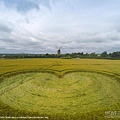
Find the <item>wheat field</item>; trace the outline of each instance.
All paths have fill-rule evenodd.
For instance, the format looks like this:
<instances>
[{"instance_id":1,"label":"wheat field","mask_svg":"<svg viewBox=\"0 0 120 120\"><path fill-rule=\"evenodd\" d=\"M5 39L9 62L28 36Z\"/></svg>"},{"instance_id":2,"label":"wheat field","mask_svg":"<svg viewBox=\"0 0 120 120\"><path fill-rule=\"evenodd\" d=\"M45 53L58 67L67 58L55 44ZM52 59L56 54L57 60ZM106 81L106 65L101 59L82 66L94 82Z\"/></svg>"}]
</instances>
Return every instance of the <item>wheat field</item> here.
<instances>
[{"instance_id":1,"label":"wheat field","mask_svg":"<svg viewBox=\"0 0 120 120\"><path fill-rule=\"evenodd\" d=\"M1 59L0 62L0 116L48 116L48 119L69 120L102 120L106 119L105 114L106 111L120 111L120 61L118 60L82 59L23 59ZM113 118L118 120L118 117Z\"/></svg>"}]
</instances>

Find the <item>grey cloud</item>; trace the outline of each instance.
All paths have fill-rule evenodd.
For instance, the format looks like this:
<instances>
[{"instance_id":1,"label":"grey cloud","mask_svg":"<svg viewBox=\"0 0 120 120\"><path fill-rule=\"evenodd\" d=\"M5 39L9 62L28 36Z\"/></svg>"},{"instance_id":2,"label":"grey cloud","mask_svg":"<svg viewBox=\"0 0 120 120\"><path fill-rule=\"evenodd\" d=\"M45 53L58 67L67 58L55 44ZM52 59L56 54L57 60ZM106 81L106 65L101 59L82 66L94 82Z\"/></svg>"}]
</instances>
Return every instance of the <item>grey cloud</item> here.
<instances>
[{"instance_id":1,"label":"grey cloud","mask_svg":"<svg viewBox=\"0 0 120 120\"><path fill-rule=\"evenodd\" d=\"M0 47L0 53L8 53L8 50L4 47Z\"/></svg>"},{"instance_id":2,"label":"grey cloud","mask_svg":"<svg viewBox=\"0 0 120 120\"><path fill-rule=\"evenodd\" d=\"M0 23L0 32L4 32L11 33L13 30L11 27L6 24Z\"/></svg>"},{"instance_id":3,"label":"grey cloud","mask_svg":"<svg viewBox=\"0 0 120 120\"><path fill-rule=\"evenodd\" d=\"M29 10L34 8L35 9L39 9L39 6L35 4L30 1L26 0L1 0L5 3L6 7L11 8L12 7L16 7L18 11L22 12L20 11L25 12L29 11Z\"/></svg>"},{"instance_id":4,"label":"grey cloud","mask_svg":"<svg viewBox=\"0 0 120 120\"><path fill-rule=\"evenodd\" d=\"M19 36L16 37L11 35L10 38L0 38L0 43L5 43L3 44L6 49L7 50L3 49L6 51L12 52L13 50L17 52L26 52L26 51L30 53L30 52L32 53L44 51L44 52L48 50L48 53L50 48L48 48L49 46L49 42L45 42L45 40L44 41L38 40L32 36L30 35L27 36L29 37L19 35ZM3 50L0 51L1 53ZM42 38L44 39L46 38ZM33 40L34 38L34 42ZM2 45L1 47L3 47Z\"/></svg>"},{"instance_id":5,"label":"grey cloud","mask_svg":"<svg viewBox=\"0 0 120 120\"><path fill-rule=\"evenodd\" d=\"M40 10L40 5L43 5L47 7L48 8L50 8L49 0L2 0L4 3L6 7L14 9L12 8L16 8L18 12L23 12L21 13L27 12L32 9Z\"/></svg>"},{"instance_id":6,"label":"grey cloud","mask_svg":"<svg viewBox=\"0 0 120 120\"><path fill-rule=\"evenodd\" d=\"M16 53L15 52L15 51L20 53L24 52L25 53L53 53L55 54L57 50L55 47L56 44L59 48L59 46L63 45L63 48L61 49L62 53L80 52L89 52L87 53L95 52L99 53L104 51L108 51L111 52L112 50L115 51L119 50L119 40L114 40L112 36L118 36L119 38L119 34L118 32L114 32L112 35L113 31L108 32L110 33L107 32L103 34L103 33L96 34L92 35L86 35L88 34L73 36L61 36L53 34L54 35L40 34L41 33L36 34L32 33L34 34L27 33L26 35L23 31L24 34L21 33L21 34L16 35L17 33L12 34L10 37L1 39L3 40L1 41L4 42L6 50L4 49L0 51L2 52L3 50L7 51Z\"/></svg>"},{"instance_id":7,"label":"grey cloud","mask_svg":"<svg viewBox=\"0 0 120 120\"><path fill-rule=\"evenodd\" d=\"M97 33L93 35L89 35L85 34L87 35L82 35L81 33L81 35L74 38L75 37L71 38L78 43L96 43L100 44L105 43L111 43L117 41L119 41L120 39L120 32L115 31L115 30L111 31L102 33Z\"/></svg>"},{"instance_id":8,"label":"grey cloud","mask_svg":"<svg viewBox=\"0 0 120 120\"><path fill-rule=\"evenodd\" d=\"M118 45L116 45L108 49L109 52L118 51L120 51L120 44Z\"/></svg>"},{"instance_id":9,"label":"grey cloud","mask_svg":"<svg viewBox=\"0 0 120 120\"><path fill-rule=\"evenodd\" d=\"M120 32L120 26L119 19L120 19L119 17L117 21L115 21L119 24L114 23L114 27L113 28L118 32Z\"/></svg>"}]
</instances>

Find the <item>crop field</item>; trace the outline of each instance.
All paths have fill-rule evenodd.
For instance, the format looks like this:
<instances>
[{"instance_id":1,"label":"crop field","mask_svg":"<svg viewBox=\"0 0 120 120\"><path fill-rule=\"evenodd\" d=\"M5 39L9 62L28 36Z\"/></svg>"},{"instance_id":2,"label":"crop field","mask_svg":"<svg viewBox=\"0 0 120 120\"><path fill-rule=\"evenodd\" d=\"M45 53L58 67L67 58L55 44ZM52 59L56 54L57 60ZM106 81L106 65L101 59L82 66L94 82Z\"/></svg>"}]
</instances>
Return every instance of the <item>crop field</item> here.
<instances>
[{"instance_id":1,"label":"crop field","mask_svg":"<svg viewBox=\"0 0 120 120\"><path fill-rule=\"evenodd\" d=\"M93 120L120 119L120 114L116 116L117 115L109 116L111 115L109 111L120 111L120 60L115 60L93 59L60 59L54 58L56 59L1 59L0 62L0 116L12 116L16 117L27 116L33 117L38 116L45 117L40 119L57 120Z\"/></svg>"}]
</instances>

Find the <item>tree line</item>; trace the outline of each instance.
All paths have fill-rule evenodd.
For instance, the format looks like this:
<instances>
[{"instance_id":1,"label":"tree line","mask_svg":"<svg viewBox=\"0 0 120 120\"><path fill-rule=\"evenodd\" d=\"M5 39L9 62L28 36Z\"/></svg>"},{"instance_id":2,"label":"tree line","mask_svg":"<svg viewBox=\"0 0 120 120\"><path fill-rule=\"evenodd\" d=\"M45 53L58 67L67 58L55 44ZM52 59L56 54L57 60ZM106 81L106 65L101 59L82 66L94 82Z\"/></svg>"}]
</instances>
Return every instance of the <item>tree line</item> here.
<instances>
[{"instance_id":1,"label":"tree line","mask_svg":"<svg viewBox=\"0 0 120 120\"><path fill-rule=\"evenodd\" d=\"M69 53L59 55L55 54L48 54L50 53L42 54L21 54L23 53L19 54L2 54L1 52L0 57L1 58L11 59L24 58L63 58L67 59L76 58L90 58L105 59L120 59L120 51L109 53L106 52L108 51L105 51L99 54L95 53L96 52L90 53L85 53L81 52Z\"/></svg>"}]
</instances>

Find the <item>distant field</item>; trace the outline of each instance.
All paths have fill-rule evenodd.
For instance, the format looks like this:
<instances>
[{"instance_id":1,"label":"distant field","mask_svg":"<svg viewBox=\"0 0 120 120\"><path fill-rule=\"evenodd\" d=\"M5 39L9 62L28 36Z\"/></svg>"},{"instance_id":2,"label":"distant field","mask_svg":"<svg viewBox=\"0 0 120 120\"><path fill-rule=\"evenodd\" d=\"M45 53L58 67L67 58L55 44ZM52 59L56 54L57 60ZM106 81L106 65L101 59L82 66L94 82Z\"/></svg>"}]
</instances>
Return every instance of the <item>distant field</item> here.
<instances>
[{"instance_id":1,"label":"distant field","mask_svg":"<svg viewBox=\"0 0 120 120\"><path fill-rule=\"evenodd\" d=\"M108 118L105 118L105 111L120 111L120 60L108 60L86 59L1 59L0 62L0 116L48 116L50 120L57 119L65 119L78 120L76 119L85 120L93 120L91 119L99 120L103 120ZM117 117L114 119L118 119Z\"/></svg>"}]
</instances>

